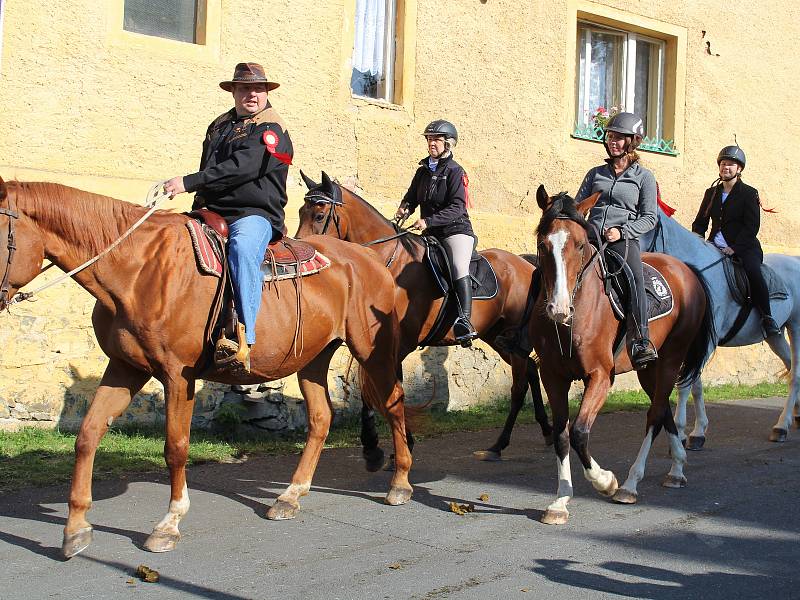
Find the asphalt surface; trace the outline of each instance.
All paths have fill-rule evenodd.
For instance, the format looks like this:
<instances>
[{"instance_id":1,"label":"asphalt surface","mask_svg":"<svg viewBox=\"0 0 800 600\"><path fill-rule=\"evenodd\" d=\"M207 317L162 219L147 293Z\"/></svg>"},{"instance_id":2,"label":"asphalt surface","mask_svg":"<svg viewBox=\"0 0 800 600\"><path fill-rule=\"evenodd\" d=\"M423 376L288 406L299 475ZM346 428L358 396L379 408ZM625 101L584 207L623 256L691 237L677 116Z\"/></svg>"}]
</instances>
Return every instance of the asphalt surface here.
<instances>
[{"instance_id":1,"label":"asphalt surface","mask_svg":"<svg viewBox=\"0 0 800 600\"><path fill-rule=\"evenodd\" d=\"M636 506L616 505L596 494L583 477L577 458L572 456L574 491L569 524L551 527L538 522L543 510L554 498L557 482L553 449L545 447L534 426L519 426L502 463L476 462L471 453L492 443L498 430L448 435L418 442L412 476L415 492L410 504L392 508L381 503L391 478L388 472L366 473L355 449L324 451L311 493L301 501L302 513L294 521L270 522L264 512L290 479L297 457L254 457L243 464L203 465L189 469L191 509L181 526L183 539L172 553L151 554L140 547L168 507L167 473L94 483L94 505L89 515L95 529L93 545L69 562L60 560L61 535L66 515L67 485L33 489L0 496L0 598L80 598L363 599L624 598L675 599L800 598L800 432L793 430L786 444L768 443L767 436L778 415L782 399L761 400L709 405L710 430L705 450L689 454L688 487L676 491L659 486L669 467L665 437L657 439ZM592 432L591 447L600 466L613 469L621 484L642 440L644 414L618 413L600 416ZM159 571L159 583L145 583L132 576L139 564ZM449 502L475 505L475 511L460 517L449 510Z\"/></svg>"}]
</instances>

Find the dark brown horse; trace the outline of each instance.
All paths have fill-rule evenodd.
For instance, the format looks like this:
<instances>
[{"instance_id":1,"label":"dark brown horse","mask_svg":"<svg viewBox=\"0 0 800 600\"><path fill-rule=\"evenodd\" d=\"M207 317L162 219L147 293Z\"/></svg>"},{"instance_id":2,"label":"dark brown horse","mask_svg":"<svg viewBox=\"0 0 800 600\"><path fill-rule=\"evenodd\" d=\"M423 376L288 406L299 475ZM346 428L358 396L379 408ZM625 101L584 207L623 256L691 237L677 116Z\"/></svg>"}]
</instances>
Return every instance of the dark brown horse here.
<instances>
[{"instance_id":1,"label":"dark brown horse","mask_svg":"<svg viewBox=\"0 0 800 600\"><path fill-rule=\"evenodd\" d=\"M676 259L660 254L644 254L644 260L664 275L672 291L674 302L672 311L651 323L650 334L659 354L658 360L638 372L639 381L652 402L647 415L646 434L638 456L623 486L619 488L614 474L600 467L589 452L589 435L591 427L606 398L615 375L632 369L627 351L614 356L614 343L624 326L615 317L605 291L599 255L589 241L589 226L583 216L595 203L599 194L593 195L577 205L571 197L562 193L551 199L541 185L537 192L537 201L543 213L537 232L540 284L528 333L540 360L541 377L551 405L559 482L557 498L546 510L542 522L562 525L568 518L567 504L572 495L569 449L571 444L580 458L585 476L600 493L622 503L634 503L637 498L637 485L644 475L645 463L653 441L663 426L668 435L673 463L664 485L668 487L682 487L687 484L683 471L686 455L672 417L669 396L677 380L690 381L699 375L712 333L712 325L703 286L690 268ZM579 412L568 431L568 394L571 382L582 379L585 389Z\"/></svg>"},{"instance_id":2,"label":"dark brown horse","mask_svg":"<svg viewBox=\"0 0 800 600\"><path fill-rule=\"evenodd\" d=\"M373 247L394 276L397 286L397 310L401 328L400 357L404 358L424 340L434 324L442 302L441 294L424 260L425 247L420 237L401 230L362 198L333 182L322 172L322 182L318 184L303 175L309 191L299 212L300 220L297 237L315 234L326 234ZM548 444L551 432L541 393L536 365L529 357L510 353L498 346L496 342L501 333L519 327L523 318L534 268L529 260L499 249L489 249L480 252L494 267L500 290L493 299L474 301L471 322L482 338L512 367L511 408L505 426L496 443L487 450L477 451L474 455L486 460L498 460L510 442L511 432L529 387L532 395L536 419ZM367 416L364 423L365 456L369 458L371 450L377 446L377 435ZM455 345L452 329L445 338L433 345Z\"/></svg>"},{"instance_id":3,"label":"dark brown horse","mask_svg":"<svg viewBox=\"0 0 800 600\"><path fill-rule=\"evenodd\" d=\"M201 378L226 383L250 383L278 379L296 372L308 407L308 439L290 485L267 512L270 519L292 519L299 509L299 498L308 492L333 415L326 383L329 361L343 340L368 377L374 400L372 406L384 413L392 428L397 465L386 502L393 505L406 503L413 492L407 477L412 462L405 436L403 390L400 383L393 280L370 250L328 237L310 237L308 242L333 261L331 267L302 280L299 304L296 292L297 280L283 280L266 288L257 329L258 343L252 348L250 377L236 380L210 369L210 346L204 336L219 279L199 274L184 215L158 211L120 245L96 263L74 275L74 279L97 299L92 318L97 340L110 360L82 425L75 444L76 457L62 550L67 558L85 549L92 540L92 528L85 516L90 507L93 460L101 438L151 376L163 383L166 409L165 459L170 472L171 498L167 515L155 526L144 547L157 552L172 550L180 538L178 524L189 508L185 471L196 380ZM67 272L104 250L146 212L142 207L52 183L5 183L0 180L0 238L12 228L17 250L10 256L6 243L0 244L0 276L7 275L9 294L0 294L0 310L6 308L10 297L38 274L44 256Z\"/></svg>"}]
</instances>

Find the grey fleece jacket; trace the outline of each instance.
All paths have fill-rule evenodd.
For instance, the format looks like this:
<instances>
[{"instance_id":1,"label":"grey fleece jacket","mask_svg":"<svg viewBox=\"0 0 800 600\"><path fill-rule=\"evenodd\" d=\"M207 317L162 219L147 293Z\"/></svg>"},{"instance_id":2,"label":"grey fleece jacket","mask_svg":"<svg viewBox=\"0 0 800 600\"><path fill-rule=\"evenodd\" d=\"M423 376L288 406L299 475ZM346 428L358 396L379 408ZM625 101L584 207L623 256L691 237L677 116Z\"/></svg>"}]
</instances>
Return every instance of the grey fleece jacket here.
<instances>
[{"instance_id":1,"label":"grey fleece jacket","mask_svg":"<svg viewBox=\"0 0 800 600\"><path fill-rule=\"evenodd\" d=\"M623 237L627 239L637 239L655 227L657 220L657 190L654 175L637 161L632 164L620 175L616 177L610 163L592 168L586 175L576 196L576 203L596 192L602 192L596 204L590 211L588 220L602 232L606 228L619 227Z\"/></svg>"}]
</instances>

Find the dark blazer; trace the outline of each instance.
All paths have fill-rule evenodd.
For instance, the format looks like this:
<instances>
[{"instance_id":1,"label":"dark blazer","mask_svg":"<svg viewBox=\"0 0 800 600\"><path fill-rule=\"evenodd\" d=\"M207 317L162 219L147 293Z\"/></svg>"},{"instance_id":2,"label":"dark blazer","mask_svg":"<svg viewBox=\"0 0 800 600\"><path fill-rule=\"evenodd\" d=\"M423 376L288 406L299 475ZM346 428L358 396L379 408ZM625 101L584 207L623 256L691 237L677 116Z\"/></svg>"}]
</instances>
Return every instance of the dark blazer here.
<instances>
[{"instance_id":1,"label":"dark blazer","mask_svg":"<svg viewBox=\"0 0 800 600\"><path fill-rule=\"evenodd\" d=\"M465 234L475 236L467 210L468 180L463 168L449 155L438 161L436 172L432 173L428 167L428 157L424 158L419 162L420 166L416 172L401 205L409 209L410 214L419 206L421 216L426 222L428 226L424 233L440 238L458 234Z\"/></svg>"},{"instance_id":2,"label":"dark blazer","mask_svg":"<svg viewBox=\"0 0 800 600\"><path fill-rule=\"evenodd\" d=\"M740 257L755 256L763 262L763 252L757 236L760 226L760 204L758 190L738 180L734 185L724 204L721 202L722 185L716 185L706 190L700 208L692 225L692 231L703 237L711 220L711 230L708 238L711 242L720 230L728 244Z\"/></svg>"}]
</instances>

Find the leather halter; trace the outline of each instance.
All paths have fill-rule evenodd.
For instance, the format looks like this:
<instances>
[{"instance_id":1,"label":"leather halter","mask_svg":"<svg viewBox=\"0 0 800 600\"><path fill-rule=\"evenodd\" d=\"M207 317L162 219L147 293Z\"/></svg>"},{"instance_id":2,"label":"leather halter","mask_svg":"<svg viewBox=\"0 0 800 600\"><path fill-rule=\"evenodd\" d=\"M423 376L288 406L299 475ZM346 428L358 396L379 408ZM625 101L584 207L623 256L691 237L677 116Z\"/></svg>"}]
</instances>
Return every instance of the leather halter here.
<instances>
[{"instance_id":1,"label":"leather halter","mask_svg":"<svg viewBox=\"0 0 800 600\"><path fill-rule=\"evenodd\" d=\"M14 226L14 220L19 218L19 213L11 208L11 201L8 197L9 208L4 208L0 207L0 215L5 215L9 217L8 222L8 227L7 246L8 254L3 277L0 283L0 311L6 308L10 305L9 286L10 271L13 259L13 255L16 250Z\"/></svg>"}]
</instances>

